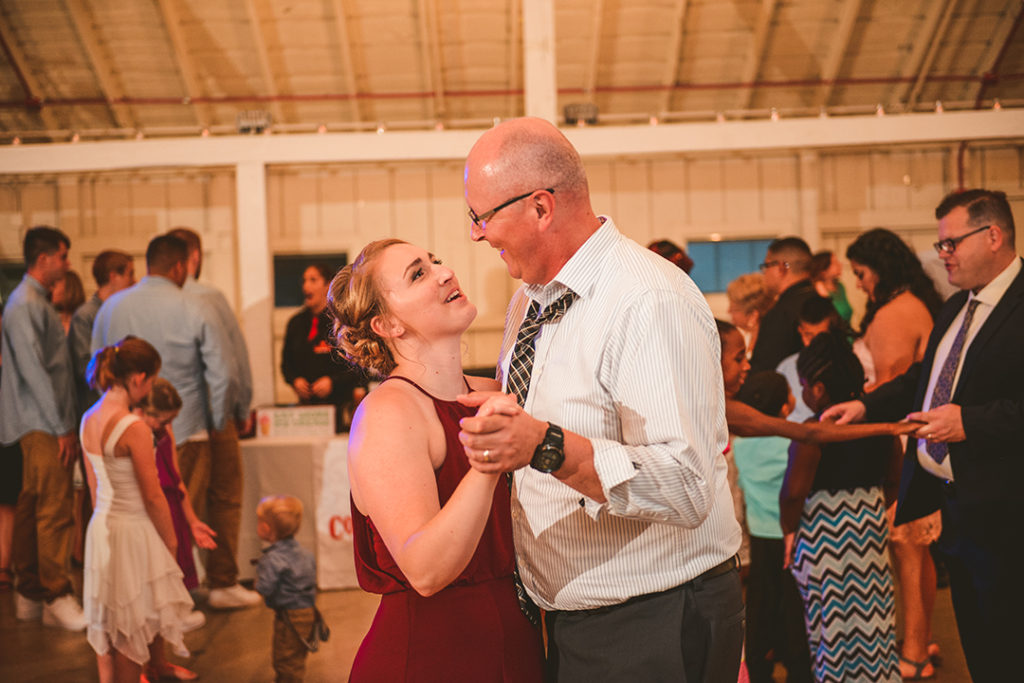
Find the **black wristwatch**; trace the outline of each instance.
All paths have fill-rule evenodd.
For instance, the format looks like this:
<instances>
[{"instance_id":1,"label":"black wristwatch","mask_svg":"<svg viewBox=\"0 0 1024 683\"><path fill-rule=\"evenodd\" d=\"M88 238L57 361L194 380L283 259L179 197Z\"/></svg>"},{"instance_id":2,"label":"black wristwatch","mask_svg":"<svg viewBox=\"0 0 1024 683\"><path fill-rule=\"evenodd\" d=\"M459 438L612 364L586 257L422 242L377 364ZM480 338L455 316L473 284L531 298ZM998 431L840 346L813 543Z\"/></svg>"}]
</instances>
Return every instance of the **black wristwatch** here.
<instances>
[{"instance_id":1,"label":"black wristwatch","mask_svg":"<svg viewBox=\"0 0 1024 683\"><path fill-rule=\"evenodd\" d=\"M548 428L542 441L537 447L530 463L531 467L543 473L551 473L556 471L563 465L565 457L564 450L564 435L562 429L549 421Z\"/></svg>"}]
</instances>

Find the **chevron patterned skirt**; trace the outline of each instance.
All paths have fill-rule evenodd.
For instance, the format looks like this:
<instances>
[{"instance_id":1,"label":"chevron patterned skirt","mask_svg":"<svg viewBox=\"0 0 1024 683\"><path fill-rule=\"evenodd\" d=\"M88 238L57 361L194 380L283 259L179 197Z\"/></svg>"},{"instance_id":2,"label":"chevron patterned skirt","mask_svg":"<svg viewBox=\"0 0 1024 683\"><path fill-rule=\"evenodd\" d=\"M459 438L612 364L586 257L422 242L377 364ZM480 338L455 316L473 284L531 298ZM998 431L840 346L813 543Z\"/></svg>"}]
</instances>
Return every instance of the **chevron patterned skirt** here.
<instances>
[{"instance_id":1,"label":"chevron patterned skirt","mask_svg":"<svg viewBox=\"0 0 1024 683\"><path fill-rule=\"evenodd\" d=\"M896 646L893 580L888 555L888 529L883 495L880 486L868 489L814 492L806 500L796 537L792 570L803 600L813 673L818 682L900 681Z\"/></svg>"}]
</instances>

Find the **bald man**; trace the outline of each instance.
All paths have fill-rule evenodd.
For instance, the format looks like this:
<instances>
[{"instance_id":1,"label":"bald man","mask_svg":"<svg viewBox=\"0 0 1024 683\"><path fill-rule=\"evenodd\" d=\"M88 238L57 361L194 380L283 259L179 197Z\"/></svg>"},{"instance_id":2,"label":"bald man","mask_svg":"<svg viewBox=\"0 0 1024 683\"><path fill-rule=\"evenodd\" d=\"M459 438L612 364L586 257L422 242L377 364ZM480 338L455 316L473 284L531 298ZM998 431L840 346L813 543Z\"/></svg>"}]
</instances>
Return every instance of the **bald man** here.
<instances>
[{"instance_id":1,"label":"bald man","mask_svg":"<svg viewBox=\"0 0 1024 683\"><path fill-rule=\"evenodd\" d=\"M741 542L721 455L727 441L719 341L714 320L700 291L682 270L619 233L610 217L596 215L591 207L587 178L578 152L554 126L538 118L507 121L486 132L472 149L465 165L465 195L473 223L470 237L497 249L510 275L523 283L510 302L498 373L508 394L472 394L460 400L480 407L475 417L464 419L461 436L472 465L482 472L511 472L512 510L519 573L528 596L544 610L551 680L697 680L735 683L739 666L744 612L735 556Z\"/></svg>"}]
</instances>

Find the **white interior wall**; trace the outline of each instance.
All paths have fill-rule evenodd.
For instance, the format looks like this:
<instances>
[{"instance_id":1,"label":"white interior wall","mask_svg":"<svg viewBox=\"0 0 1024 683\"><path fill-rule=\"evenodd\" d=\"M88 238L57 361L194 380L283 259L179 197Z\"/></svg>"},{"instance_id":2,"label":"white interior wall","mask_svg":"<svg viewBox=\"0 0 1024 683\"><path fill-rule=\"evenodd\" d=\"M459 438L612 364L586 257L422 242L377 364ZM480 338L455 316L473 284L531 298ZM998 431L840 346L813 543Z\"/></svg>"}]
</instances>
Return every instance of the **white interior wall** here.
<instances>
[{"instance_id":1,"label":"white interior wall","mask_svg":"<svg viewBox=\"0 0 1024 683\"><path fill-rule=\"evenodd\" d=\"M481 312L467 337L467 366L493 365L499 342L505 304L514 287L497 255L486 246L470 243L461 186L461 162L451 161L365 162L267 166L251 160L236 167L153 169L127 171L0 175L0 260L19 261L23 227L47 222L61 227L72 239L72 263L92 290L88 274L92 257L104 248L119 248L136 255L138 273L145 272L141 256L150 237L175 225L188 225L203 235L205 256L203 278L222 289L238 311L252 351L255 374L265 400L293 400L278 371L281 336L290 310L270 310L269 255L345 251L352 257L370 240L393 235L426 246L450 263ZM922 251L934 240L933 206L957 184L957 145L943 144L880 148L641 155L586 158L595 209L613 216L622 231L642 243L662 237L685 243L688 239L772 237L799 233L816 248L830 248L840 253L860 231L877 226L890 227ZM965 185L1006 190L1018 216L1024 216L1024 142L973 144L964 155ZM708 295L715 314L726 313L722 295ZM847 268L844 280L856 306L862 306Z\"/></svg>"}]
</instances>

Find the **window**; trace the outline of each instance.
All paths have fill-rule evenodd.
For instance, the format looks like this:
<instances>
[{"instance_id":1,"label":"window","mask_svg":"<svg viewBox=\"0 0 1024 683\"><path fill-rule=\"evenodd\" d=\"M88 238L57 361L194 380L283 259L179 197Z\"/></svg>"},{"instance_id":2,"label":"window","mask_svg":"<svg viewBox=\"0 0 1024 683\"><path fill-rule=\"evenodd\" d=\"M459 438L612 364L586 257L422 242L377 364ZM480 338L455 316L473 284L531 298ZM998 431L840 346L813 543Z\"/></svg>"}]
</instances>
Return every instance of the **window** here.
<instances>
[{"instance_id":1,"label":"window","mask_svg":"<svg viewBox=\"0 0 1024 683\"><path fill-rule=\"evenodd\" d=\"M763 261L768 245L774 240L770 239L753 239L749 240L717 241L688 241L686 248L695 265L690 274L703 293L724 292L728 284L739 275L758 271L758 265Z\"/></svg>"}]
</instances>

